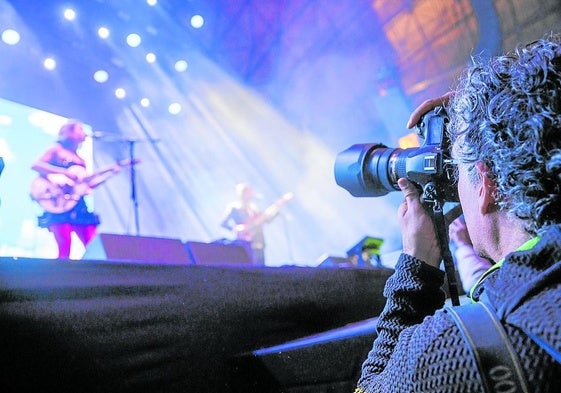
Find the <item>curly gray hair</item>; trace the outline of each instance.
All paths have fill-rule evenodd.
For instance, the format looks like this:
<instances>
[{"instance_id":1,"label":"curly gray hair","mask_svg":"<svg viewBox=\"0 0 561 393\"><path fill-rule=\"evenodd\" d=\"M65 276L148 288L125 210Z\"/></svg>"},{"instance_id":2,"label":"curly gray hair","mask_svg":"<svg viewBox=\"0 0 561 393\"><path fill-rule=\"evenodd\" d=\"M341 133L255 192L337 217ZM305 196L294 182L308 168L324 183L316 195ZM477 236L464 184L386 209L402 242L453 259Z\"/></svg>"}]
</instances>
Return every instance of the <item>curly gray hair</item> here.
<instances>
[{"instance_id":1,"label":"curly gray hair","mask_svg":"<svg viewBox=\"0 0 561 393\"><path fill-rule=\"evenodd\" d=\"M561 223L561 36L552 34L548 37L516 49L512 53L470 66L460 80L457 90L447 108L450 119L449 132L455 158L461 163L472 165L477 162L486 163L497 186L497 203L500 209L525 221L527 231L532 234L539 234L549 225Z\"/></svg>"}]
</instances>

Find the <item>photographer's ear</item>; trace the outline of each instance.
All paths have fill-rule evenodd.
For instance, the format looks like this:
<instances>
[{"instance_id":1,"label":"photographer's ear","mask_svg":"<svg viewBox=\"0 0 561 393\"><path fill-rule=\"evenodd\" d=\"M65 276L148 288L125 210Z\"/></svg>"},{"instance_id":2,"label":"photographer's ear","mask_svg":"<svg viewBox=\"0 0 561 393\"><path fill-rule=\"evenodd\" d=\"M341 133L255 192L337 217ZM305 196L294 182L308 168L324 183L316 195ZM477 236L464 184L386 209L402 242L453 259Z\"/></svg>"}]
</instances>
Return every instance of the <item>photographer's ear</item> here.
<instances>
[{"instance_id":1,"label":"photographer's ear","mask_svg":"<svg viewBox=\"0 0 561 393\"><path fill-rule=\"evenodd\" d=\"M477 162L475 165L475 170L477 171L479 179L478 196L479 206L481 214L493 213L496 209L496 183L490 174L490 170L486 164L482 162Z\"/></svg>"}]
</instances>

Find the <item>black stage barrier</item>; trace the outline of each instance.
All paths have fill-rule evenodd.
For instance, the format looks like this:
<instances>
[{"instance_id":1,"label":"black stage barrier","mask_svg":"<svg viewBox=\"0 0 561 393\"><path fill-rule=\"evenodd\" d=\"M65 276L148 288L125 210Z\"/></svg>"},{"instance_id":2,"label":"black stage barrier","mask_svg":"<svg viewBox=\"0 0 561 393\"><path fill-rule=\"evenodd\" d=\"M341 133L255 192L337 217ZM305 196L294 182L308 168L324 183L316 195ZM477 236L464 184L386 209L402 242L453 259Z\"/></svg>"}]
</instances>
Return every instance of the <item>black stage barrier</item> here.
<instances>
[{"instance_id":1,"label":"black stage barrier","mask_svg":"<svg viewBox=\"0 0 561 393\"><path fill-rule=\"evenodd\" d=\"M324 269L293 267L204 266L125 263L110 261L72 261L0 258L0 369L2 373L0 384L3 392L35 391L40 392L232 392L239 381L240 369L231 370L231 361L238 355L319 333L377 316L383 307L382 289L391 269Z\"/></svg>"},{"instance_id":2,"label":"black stage barrier","mask_svg":"<svg viewBox=\"0 0 561 393\"><path fill-rule=\"evenodd\" d=\"M231 364L234 392L247 393L267 392L272 393L308 393L312 392L349 393L354 391L361 371L362 365L372 347L376 334L377 317L318 334L291 341L286 343L241 354L233 358Z\"/></svg>"}]
</instances>

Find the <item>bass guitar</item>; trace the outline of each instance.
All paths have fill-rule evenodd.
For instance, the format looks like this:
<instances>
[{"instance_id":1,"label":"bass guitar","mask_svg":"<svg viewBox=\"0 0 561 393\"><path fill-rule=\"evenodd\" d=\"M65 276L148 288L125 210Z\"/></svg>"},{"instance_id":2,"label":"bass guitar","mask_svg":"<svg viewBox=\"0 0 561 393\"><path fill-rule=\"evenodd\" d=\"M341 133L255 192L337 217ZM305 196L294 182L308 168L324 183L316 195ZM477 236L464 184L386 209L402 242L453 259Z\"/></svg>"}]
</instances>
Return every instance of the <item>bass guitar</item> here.
<instances>
[{"instance_id":1,"label":"bass guitar","mask_svg":"<svg viewBox=\"0 0 561 393\"><path fill-rule=\"evenodd\" d=\"M72 209L82 197L90 193L92 189L103 183L113 175L119 172L122 167L139 163L141 160L123 160L113 165L103 168L88 175L84 167L78 165L74 165L68 168L68 172L76 176L76 181L63 174L49 174L45 176L38 176L32 182L30 188L30 196L35 201L47 212L52 213L64 213Z\"/></svg>"},{"instance_id":2,"label":"bass guitar","mask_svg":"<svg viewBox=\"0 0 561 393\"><path fill-rule=\"evenodd\" d=\"M234 234L235 232L237 240L251 241L253 237L255 230L265 223L270 221L278 215L281 207L294 198L294 195L291 191L283 195L276 201L264 210L263 212L252 217L243 223L236 225L233 229Z\"/></svg>"}]
</instances>

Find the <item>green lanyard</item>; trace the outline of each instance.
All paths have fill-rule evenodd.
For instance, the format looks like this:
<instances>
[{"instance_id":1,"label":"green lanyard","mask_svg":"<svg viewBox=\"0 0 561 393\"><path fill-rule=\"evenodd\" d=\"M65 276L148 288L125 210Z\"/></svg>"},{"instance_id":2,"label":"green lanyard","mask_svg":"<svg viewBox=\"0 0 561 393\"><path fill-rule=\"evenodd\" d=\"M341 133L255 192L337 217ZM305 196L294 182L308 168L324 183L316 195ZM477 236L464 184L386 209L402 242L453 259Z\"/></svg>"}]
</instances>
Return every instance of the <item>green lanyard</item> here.
<instances>
[{"instance_id":1,"label":"green lanyard","mask_svg":"<svg viewBox=\"0 0 561 393\"><path fill-rule=\"evenodd\" d=\"M487 270L486 270L472 287L469 292L469 295L473 302L475 302L473 299L473 294L475 290L485 278L489 275L494 271L501 267L504 261L504 258L499 261L493 265ZM524 243L518 248L514 251L526 251L532 249L539 241L542 237L537 236L530 239Z\"/></svg>"}]
</instances>

